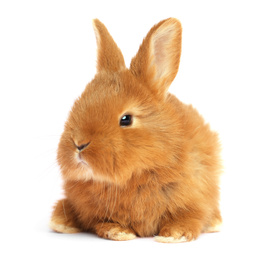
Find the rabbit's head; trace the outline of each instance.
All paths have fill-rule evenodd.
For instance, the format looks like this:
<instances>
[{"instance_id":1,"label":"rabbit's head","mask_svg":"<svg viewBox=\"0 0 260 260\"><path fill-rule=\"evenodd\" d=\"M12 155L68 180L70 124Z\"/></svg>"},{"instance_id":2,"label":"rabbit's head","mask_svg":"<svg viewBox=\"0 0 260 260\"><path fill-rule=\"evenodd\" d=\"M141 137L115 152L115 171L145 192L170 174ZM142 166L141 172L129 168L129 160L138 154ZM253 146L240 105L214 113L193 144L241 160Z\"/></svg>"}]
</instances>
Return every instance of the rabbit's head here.
<instances>
[{"instance_id":1,"label":"rabbit's head","mask_svg":"<svg viewBox=\"0 0 260 260\"><path fill-rule=\"evenodd\" d=\"M59 144L57 157L64 179L73 180L89 180L121 184L125 183L135 174L139 175L151 173L158 167L174 167L180 157L181 151L182 133L180 119L178 113L178 104L167 91L177 73L180 59L181 47L181 26L178 20L171 18L159 23L152 28L143 41L136 56L133 58L129 69L127 69L121 52L103 24L98 19L93 22L98 47L97 70L96 76L86 87L83 93L76 101L69 115Z\"/></svg>"}]
</instances>

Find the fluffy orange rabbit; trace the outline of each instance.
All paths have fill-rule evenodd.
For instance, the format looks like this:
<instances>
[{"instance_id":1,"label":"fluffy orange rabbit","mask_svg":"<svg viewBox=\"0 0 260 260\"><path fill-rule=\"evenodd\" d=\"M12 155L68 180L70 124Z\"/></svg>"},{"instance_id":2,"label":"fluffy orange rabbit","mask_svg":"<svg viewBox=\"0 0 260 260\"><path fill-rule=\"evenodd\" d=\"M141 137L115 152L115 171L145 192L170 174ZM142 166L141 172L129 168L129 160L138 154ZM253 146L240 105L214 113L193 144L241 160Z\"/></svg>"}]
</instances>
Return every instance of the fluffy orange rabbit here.
<instances>
[{"instance_id":1,"label":"fluffy orange rabbit","mask_svg":"<svg viewBox=\"0 0 260 260\"><path fill-rule=\"evenodd\" d=\"M130 69L126 68L122 53L103 24L98 19L93 22L98 47L97 74L74 104L70 113L60 140L57 158L62 174L64 182L65 198L57 202L51 218L50 226L55 232L70 233L84 231L95 232L98 236L114 240L128 240L137 237L155 236L157 242L181 242L194 240L203 232L217 232L221 221L219 206L219 178L221 170L220 155L220 147L217 134L211 131L209 126L192 106L185 105L167 91L177 73L180 60L182 27L177 19L171 18L160 22L151 29L143 41L136 56L131 61Z\"/></svg>"}]
</instances>

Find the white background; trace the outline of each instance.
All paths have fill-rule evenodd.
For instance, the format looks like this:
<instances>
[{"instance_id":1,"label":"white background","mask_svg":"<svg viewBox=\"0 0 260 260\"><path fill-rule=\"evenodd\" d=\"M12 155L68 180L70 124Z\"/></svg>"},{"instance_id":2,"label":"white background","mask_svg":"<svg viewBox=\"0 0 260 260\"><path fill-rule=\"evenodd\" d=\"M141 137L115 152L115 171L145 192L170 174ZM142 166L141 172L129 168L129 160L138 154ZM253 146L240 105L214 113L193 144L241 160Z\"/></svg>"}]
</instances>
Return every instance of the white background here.
<instances>
[{"instance_id":1,"label":"white background","mask_svg":"<svg viewBox=\"0 0 260 260\"><path fill-rule=\"evenodd\" d=\"M260 259L259 248L259 219L260 131L259 121L260 75L260 23L259 6L257 1L163 1L110 1L1 1L0 6L0 151L0 200L1 240L0 259L7 259L86 259L98 259L102 257L109 259L153 259L157 258L180 259L218 259L225 257L225 259ZM215 234L204 234L195 242L179 244L162 244L154 242L153 238L139 238L133 241L117 242L101 239L92 234L82 234L68 235L54 233L49 230L48 223L52 208L56 200L62 197L61 180L56 161L56 148L69 110L75 100L95 74L96 44L92 26L92 18L99 18L107 27L124 54L127 66L135 54L144 36L154 24L167 17L177 17L183 24L183 47L181 63L178 75L171 87L171 91L180 99L186 103L192 103L220 135L223 147L223 156L225 171L222 180L222 191L221 204L224 221L223 231Z\"/></svg>"}]
</instances>

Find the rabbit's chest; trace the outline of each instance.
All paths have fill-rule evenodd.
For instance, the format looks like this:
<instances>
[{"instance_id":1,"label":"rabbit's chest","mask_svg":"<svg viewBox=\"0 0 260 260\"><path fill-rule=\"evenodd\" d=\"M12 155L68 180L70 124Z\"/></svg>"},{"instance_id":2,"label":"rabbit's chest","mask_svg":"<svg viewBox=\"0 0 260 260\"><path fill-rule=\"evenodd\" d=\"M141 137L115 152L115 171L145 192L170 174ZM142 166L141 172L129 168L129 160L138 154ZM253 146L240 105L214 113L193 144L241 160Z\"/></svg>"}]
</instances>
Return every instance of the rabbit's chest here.
<instances>
[{"instance_id":1,"label":"rabbit's chest","mask_svg":"<svg viewBox=\"0 0 260 260\"><path fill-rule=\"evenodd\" d=\"M102 191L98 197L97 195L95 202L99 209L99 211L105 213L104 217L105 219L109 213L113 218L121 219L126 218L137 221L137 220L141 221L143 218L154 215L157 215L160 210L161 206L165 204L164 199L161 192L156 187L142 186L139 186L121 190L115 187L106 189L102 194Z\"/></svg>"},{"instance_id":2,"label":"rabbit's chest","mask_svg":"<svg viewBox=\"0 0 260 260\"><path fill-rule=\"evenodd\" d=\"M164 193L161 188L157 187L157 185L133 185L123 189L115 186L111 186L84 184L84 190L82 187L78 187L79 183L70 188L70 192L67 194L74 206L77 212L81 222L89 228L97 222L115 222L119 223L123 226L130 226L141 236L150 236L156 234L159 228L159 221L167 209L167 200Z\"/></svg>"},{"instance_id":3,"label":"rabbit's chest","mask_svg":"<svg viewBox=\"0 0 260 260\"><path fill-rule=\"evenodd\" d=\"M167 207L164 196L162 196L161 192L155 187L143 187L141 186L134 189L128 189L121 191L115 190L110 192L108 189L106 197L101 196L97 202L99 209L98 215L105 221L111 221L119 223L124 226L131 226L139 236L149 236L153 235L157 233L159 229L159 222Z\"/></svg>"}]
</instances>

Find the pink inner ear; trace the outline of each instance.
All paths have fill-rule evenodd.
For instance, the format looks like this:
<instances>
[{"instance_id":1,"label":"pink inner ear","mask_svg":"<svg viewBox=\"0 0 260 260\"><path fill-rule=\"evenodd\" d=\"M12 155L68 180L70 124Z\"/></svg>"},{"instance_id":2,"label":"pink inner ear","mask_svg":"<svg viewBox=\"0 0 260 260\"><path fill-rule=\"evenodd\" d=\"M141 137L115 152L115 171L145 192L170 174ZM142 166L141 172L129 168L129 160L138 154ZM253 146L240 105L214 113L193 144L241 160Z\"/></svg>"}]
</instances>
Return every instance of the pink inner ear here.
<instances>
[{"instance_id":1,"label":"pink inner ear","mask_svg":"<svg viewBox=\"0 0 260 260\"><path fill-rule=\"evenodd\" d=\"M167 76L171 69L171 61L173 54L174 49L171 46L173 42L175 32L173 27L168 27L164 28L159 28L158 32L155 34L152 40L152 46L154 58L154 62L153 63L156 67L156 78L159 79L160 77Z\"/></svg>"},{"instance_id":2,"label":"pink inner ear","mask_svg":"<svg viewBox=\"0 0 260 260\"><path fill-rule=\"evenodd\" d=\"M130 69L136 77L137 77L157 95L165 97L164 96L175 77L178 71L181 51L181 36L182 30L180 22L177 19L169 18L152 27L143 41L136 56L132 60Z\"/></svg>"},{"instance_id":3,"label":"pink inner ear","mask_svg":"<svg viewBox=\"0 0 260 260\"><path fill-rule=\"evenodd\" d=\"M165 36L156 40L155 39L154 48L154 62L157 68L157 78L159 78L163 72L162 70L164 69L164 64L166 61L166 54L165 45L165 41L167 37Z\"/></svg>"}]
</instances>

